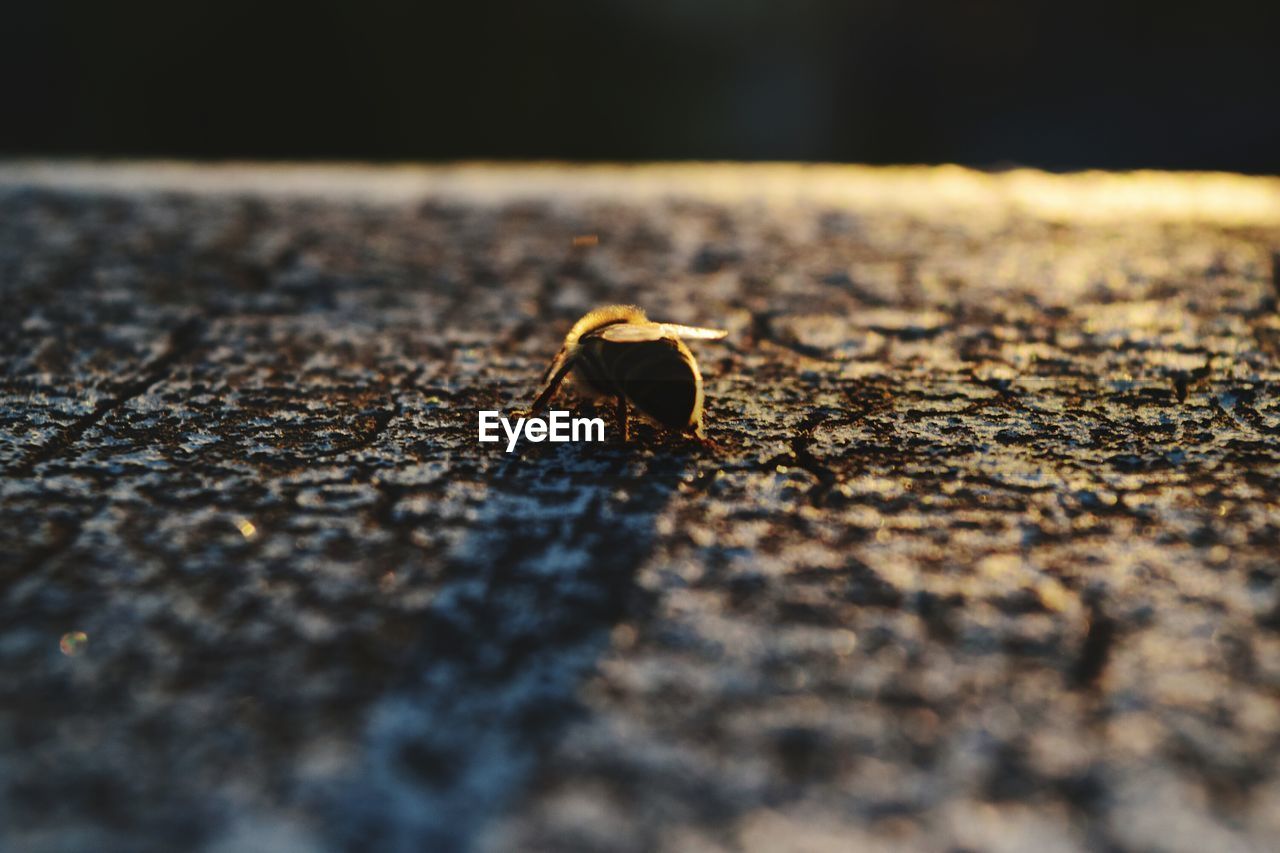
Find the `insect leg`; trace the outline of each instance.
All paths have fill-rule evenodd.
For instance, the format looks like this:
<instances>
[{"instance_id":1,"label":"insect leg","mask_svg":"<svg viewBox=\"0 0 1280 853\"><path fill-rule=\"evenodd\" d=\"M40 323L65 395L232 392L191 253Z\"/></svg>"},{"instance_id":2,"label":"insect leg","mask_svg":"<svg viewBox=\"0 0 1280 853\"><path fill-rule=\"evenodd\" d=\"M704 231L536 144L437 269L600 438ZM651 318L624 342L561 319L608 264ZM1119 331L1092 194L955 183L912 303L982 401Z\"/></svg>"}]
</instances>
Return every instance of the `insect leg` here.
<instances>
[{"instance_id":1,"label":"insect leg","mask_svg":"<svg viewBox=\"0 0 1280 853\"><path fill-rule=\"evenodd\" d=\"M535 412L543 410L548 406L552 398L573 366L573 359L565 359L565 360L550 378L530 409Z\"/></svg>"},{"instance_id":2,"label":"insect leg","mask_svg":"<svg viewBox=\"0 0 1280 853\"><path fill-rule=\"evenodd\" d=\"M629 441L629 430L627 400L621 395L616 396L616 418L621 434L621 441L625 443Z\"/></svg>"}]
</instances>

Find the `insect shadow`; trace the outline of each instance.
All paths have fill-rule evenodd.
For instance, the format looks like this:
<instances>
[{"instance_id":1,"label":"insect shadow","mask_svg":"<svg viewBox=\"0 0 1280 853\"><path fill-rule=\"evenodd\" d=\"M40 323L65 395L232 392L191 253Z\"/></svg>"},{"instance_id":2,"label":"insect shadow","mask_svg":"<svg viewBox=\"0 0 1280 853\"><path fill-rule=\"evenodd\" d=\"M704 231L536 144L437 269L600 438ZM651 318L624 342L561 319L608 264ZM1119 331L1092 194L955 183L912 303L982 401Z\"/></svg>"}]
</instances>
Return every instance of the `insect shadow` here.
<instances>
[{"instance_id":1,"label":"insect shadow","mask_svg":"<svg viewBox=\"0 0 1280 853\"><path fill-rule=\"evenodd\" d=\"M357 783L343 794L344 847L355 849L451 851L471 849L516 800L541 754L579 712L576 689L607 647L611 630L640 599L634 574L652 550L656 521L694 460L691 449L666 447L652 453L567 443L500 462L491 477L487 495L465 539L455 549L410 668L413 676L376 707L366 729L366 767Z\"/></svg>"}]
</instances>

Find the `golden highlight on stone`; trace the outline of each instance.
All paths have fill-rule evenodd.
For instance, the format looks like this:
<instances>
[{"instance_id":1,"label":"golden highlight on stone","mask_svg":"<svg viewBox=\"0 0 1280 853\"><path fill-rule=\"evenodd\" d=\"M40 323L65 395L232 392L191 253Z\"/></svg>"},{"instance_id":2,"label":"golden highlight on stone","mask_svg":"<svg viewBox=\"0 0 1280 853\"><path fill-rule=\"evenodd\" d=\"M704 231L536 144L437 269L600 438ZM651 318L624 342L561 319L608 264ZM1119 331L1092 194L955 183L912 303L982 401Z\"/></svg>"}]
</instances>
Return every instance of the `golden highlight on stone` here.
<instances>
[{"instance_id":1,"label":"golden highlight on stone","mask_svg":"<svg viewBox=\"0 0 1280 853\"><path fill-rule=\"evenodd\" d=\"M88 638L87 634L82 631L74 631L63 634L60 639L59 647L62 654L69 657L77 656L87 648Z\"/></svg>"},{"instance_id":2,"label":"golden highlight on stone","mask_svg":"<svg viewBox=\"0 0 1280 853\"><path fill-rule=\"evenodd\" d=\"M85 160L16 160L0 163L0 187L12 186L136 193L157 191L348 199L369 203L396 204L432 197L480 205L515 203L528 200L639 202L678 198L727 204L812 205L861 210L938 214L947 212L982 218L1036 217L1052 221L1076 222L1189 221L1271 226L1280 223L1280 178L1209 172L1088 172L1056 174L1026 168L990 173L953 165L884 167L840 164L691 162L632 164L508 163L465 162L442 166L407 164L367 165L348 163L225 163L214 166L173 161L140 161L106 164Z\"/></svg>"}]
</instances>

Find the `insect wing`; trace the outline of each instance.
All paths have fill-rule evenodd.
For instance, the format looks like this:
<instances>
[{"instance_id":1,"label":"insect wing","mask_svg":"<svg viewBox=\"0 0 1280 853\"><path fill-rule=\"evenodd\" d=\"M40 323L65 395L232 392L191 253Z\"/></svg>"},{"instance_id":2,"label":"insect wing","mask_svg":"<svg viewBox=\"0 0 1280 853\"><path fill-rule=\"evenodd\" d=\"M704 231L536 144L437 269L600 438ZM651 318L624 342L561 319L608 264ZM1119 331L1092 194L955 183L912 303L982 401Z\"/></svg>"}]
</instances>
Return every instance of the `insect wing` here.
<instances>
[{"instance_id":1,"label":"insect wing","mask_svg":"<svg viewBox=\"0 0 1280 853\"><path fill-rule=\"evenodd\" d=\"M666 335L673 336L686 340L700 339L707 340L717 340L726 337L728 332L724 330L700 327L685 326L679 324L663 323L658 324Z\"/></svg>"},{"instance_id":2,"label":"insect wing","mask_svg":"<svg viewBox=\"0 0 1280 853\"><path fill-rule=\"evenodd\" d=\"M642 324L630 323L619 323L604 327L591 334L604 340L615 343L637 343L655 341L671 336L662 325L651 323Z\"/></svg>"}]
</instances>

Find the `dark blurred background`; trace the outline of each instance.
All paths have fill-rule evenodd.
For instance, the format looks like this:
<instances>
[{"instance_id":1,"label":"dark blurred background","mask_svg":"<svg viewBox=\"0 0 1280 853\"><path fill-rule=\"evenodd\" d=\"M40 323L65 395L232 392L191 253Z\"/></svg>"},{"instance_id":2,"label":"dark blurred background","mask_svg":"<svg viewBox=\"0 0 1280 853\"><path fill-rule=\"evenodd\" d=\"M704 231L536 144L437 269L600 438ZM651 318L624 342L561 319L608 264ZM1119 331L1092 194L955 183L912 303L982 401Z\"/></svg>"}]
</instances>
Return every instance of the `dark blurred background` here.
<instances>
[{"instance_id":1,"label":"dark blurred background","mask_svg":"<svg viewBox=\"0 0 1280 853\"><path fill-rule=\"evenodd\" d=\"M1039 2L1035 0L772 0L582 0L578 2L314 2L301 9L263 2L68 3L27 0L0 11L0 154L436 160L482 158L822 160L878 163L955 162L983 167L1223 169L1255 173L1280 173L1280 2Z\"/></svg>"}]
</instances>

